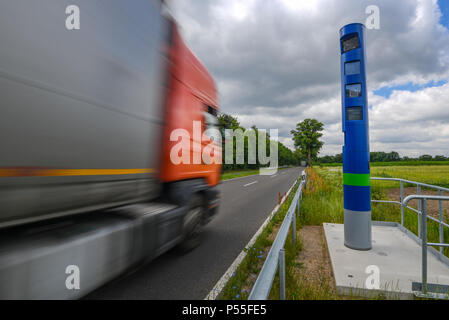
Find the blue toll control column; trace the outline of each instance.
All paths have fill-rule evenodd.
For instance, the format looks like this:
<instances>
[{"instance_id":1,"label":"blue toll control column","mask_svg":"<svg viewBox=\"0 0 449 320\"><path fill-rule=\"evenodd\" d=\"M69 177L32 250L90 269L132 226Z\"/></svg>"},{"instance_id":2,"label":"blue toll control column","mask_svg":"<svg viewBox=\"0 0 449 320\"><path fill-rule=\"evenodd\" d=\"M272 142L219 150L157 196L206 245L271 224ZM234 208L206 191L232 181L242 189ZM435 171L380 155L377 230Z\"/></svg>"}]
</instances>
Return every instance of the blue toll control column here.
<instances>
[{"instance_id":1,"label":"blue toll control column","mask_svg":"<svg viewBox=\"0 0 449 320\"><path fill-rule=\"evenodd\" d=\"M371 250L371 198L370 175L369 129L365 63L365 28L363 24L355 23L344 26L340 31L341 61L342 103L342 127L344 134L343 159L344 216L344 231L345 245L350 248L360 250Z\"/></svg>"}]
</instances>

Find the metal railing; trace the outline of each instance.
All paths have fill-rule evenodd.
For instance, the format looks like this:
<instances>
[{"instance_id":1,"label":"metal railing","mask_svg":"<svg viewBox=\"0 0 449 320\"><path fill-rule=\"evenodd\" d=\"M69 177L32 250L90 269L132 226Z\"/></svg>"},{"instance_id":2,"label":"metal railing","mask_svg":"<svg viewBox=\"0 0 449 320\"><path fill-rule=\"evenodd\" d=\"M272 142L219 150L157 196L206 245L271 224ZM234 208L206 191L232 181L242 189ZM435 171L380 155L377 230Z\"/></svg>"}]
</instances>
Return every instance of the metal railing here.
<instances>
[{"instance_id":1,"label":"metal railing","mask_svg":"<svg viewBox=\"0 0 449 320\"><path fill-rule=\"evenodd\" d=\"M297 213L299 216L300 208L300 201L302 197L303 188L306 186L307 180L305 169L302 173L302 177L301 181L281 226L269 252L262 268L249 296L248 300L267 300L278 268L279 270L280 299L285 301L285 254L284 247L291 224L292 226L292 238L293 246L296 246L296 217L295 210L297 207Z\"/></svg>"},{"instance_id":2,"label":"metal railing","mask_svg":"<svg viewBox=\"0 0 449 320\"><path fill-rule=\"evenodd\" d=\"M440 222L434 218L427 215L427 200L439 200L440 204L443 201L449 201L449 197L447 196L418 195L411 195L406 197L403 201L403 205L406 206L409 201L413 199L417 199L421 205L422 210L421 219L421 228L422 232L421 236L422 258L422 277L421 290L424 295L427 295L428 291L427 284L427 246L435 246L440 247L440 250L445 247L449 247L449 244L444 243L444 238L442 239L443 232L440 229L440 243L427 243L427 218L439 222L441 229L442 225L449 227L447 224L440 220Z\"/></svg>"},{"instance_id":3,"label":"metal railing","mask_svg":"<svg viewBox=\"0 0 449 320\"><path fill-rule=\"evenodd\" d=\"M421 291L423 296L428 296L427 271L427 248L435 246L440 248L440 254L443 254L444 247L449 247L449 244L444 243L444 227L449 228L449 225L443 221L443 201L449 201L449 196L442 196L442 191L449 192L448 188L397 178L380 178L372 177L371 180L400 181L400 202L388 200L371 200L375 203L390 203L399 204L401 207L401 226L405 228L404 223L404 208L407 208L418 214L418 236L421 240L422 256L422 276ZM427 221L428 219L438 223L439 225L439 243L429 243L427 240ZM427 200L439 200L439 219L427 215ZM409 195L404 200L404 183L417 185L417 195ZM438 190L438 195L421 195L421 187L424 187ZM418 209L408 206L408 202L413 199L418 200Z\"/></svg>"},{"instance_id":4,"label":"metal railing","mask_svg":"<svg viewBox=\"0 0 449 320\"><path fill-rule=\"evenodd\" d=\"M418 200L418 207L417 209L410 207L403 203L404 199L404 184L411 184L416 185L417 189L417 196L421 196L421 187L424 187L432 189L438 190L438 196L442 196L442 192L449 192L448 188L412 181L404 179L396 178L386 178L372 177L371 180L375 180L392 181L400 182L400 201L382 200L372 200L372 202L377 203L392 203L397 204L401 206L401 224L404 228L404 208L409 209L417 213L418 217L418 237L421 238L422 234L421 218L422 212L422 202ZM439 219L435 219L434 217L428 216L428 219L432 220L440 224L439 233L439 237L441 244L444 240L444 236L443 227L449 227L449 225L443 222L443 206L442 201L444 200L439 200ZM444 248L440 247L440 253L443 254L443 249Z\"/></svg>"}]
</instances>

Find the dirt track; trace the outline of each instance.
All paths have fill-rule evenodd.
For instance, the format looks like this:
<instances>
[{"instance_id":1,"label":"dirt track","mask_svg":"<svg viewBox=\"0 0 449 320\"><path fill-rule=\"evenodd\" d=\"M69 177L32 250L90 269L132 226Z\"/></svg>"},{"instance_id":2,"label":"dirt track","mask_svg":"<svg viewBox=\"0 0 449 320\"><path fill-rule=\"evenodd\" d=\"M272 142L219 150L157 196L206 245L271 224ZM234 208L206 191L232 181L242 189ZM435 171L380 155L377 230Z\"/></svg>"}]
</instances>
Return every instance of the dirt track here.
<instances>
[{"instance_id":1,"label":"dirt track","mask_svg":"<svg viewBox=\"0 0 449 320\"><path fill-rule=\"evenodd\" d=\"M433 217L438 218L439 214L439 202L434 200L427 200L427 213ZM387 191L387 197L391 200L400 201L400 188L395 188ZM448 217L449 207L449 201L443 201L443 211L444 221L447 222L449 221ZM404 188L404 198L409 195L414 195L418 193L416 187L410 187L408 188ZM421 194L426 195L438 195L438 191L421 190ZM418 200L411 200L408 205L416 209L418 205ZM449 194L444 192L442 195L446 196Z\"/></svg>"}]
</instances>

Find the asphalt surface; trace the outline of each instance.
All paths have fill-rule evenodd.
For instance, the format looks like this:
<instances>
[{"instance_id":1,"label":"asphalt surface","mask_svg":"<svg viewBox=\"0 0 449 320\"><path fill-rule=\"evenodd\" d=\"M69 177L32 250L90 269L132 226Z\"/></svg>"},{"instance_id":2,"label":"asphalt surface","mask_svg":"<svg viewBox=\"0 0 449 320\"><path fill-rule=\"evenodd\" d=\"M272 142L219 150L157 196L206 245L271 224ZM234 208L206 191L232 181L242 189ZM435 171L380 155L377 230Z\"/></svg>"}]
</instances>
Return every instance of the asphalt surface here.
<instances>
[{"instance_id":1,"label":"asphalt surface","mask_svg":"<svg viewBox=\"0 0 449 320\"><path fill-rule=\"evenodd\" d=\"M111 282L88 295L86 299L149 299L153 300L164 299L170 300L187 299L204 299L217 282L226 271L260 227L277 204L278 198L278 192L286 193L301 173L302 168L292 168L278 171L277 175L271 176L261 176L257 175L225 181L219 186L222 198L218 214L205 228L201 245L189 253L182 255L175 251L170 251L133 273Z\"/></svg>"}]
</instances>

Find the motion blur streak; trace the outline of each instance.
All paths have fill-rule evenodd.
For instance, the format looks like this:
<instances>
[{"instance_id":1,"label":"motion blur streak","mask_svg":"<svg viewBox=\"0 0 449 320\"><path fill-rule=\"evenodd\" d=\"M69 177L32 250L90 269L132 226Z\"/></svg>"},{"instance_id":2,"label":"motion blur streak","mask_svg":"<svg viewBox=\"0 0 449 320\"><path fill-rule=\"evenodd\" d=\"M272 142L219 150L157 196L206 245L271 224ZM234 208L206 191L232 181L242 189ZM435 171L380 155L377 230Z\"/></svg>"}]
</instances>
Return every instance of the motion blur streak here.
<instances>
[{"instance_id":1,"label":"motion blur streak","mask_svg":"<svg viewBox=\"0 0 449 320\"><path fill-rule=\"evenodd\" d=\"M128 269L149 261L176 246L183 250L191 250L198 245L200 231L214 216L218 209L218 190L221 168L219 164L175 165L169 162L170 147L169 134L175 127L190 132L195 121L203 122L200 136L217 125L218 104L215 83L208 71L183 42L175 21L163 11L163 0L103 1L81 0L0 1L0 231L0 299L72 299L81 297ZM68 31L64 23L68 6L79 8L81 17L80 28ZM80 271L79 291L66 286L68 265ZM194 138L192 142L201 146L188 155L201 154L206 145Z\"/></svg>"},{"instance_id":2,"label":"motion blur streak","mask_svg":"<svg viewBox=\"0 0 449 320\"><path fill-rule=\"evenodd\" d=\"M5 169L0 169L0 177L14 177L39 176L43 177L60 176L78 176L101 175L119 175L136 174L140 174L151 173L155 171L154 169L46 169L24 168L7 168Z\"/></svg>"}]
</instances>

